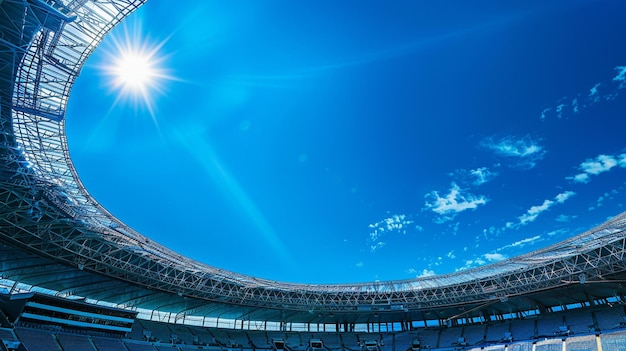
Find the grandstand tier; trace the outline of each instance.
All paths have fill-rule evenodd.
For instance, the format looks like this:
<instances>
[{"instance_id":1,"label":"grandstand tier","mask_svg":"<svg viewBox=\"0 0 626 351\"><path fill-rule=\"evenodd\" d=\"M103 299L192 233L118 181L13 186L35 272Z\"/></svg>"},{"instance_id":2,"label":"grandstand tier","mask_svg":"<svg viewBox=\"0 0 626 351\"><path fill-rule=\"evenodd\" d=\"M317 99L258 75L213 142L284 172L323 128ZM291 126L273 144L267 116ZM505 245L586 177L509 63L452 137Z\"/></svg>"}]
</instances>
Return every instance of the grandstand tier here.
<instances>
[{"instance_id":1,"label":"grandstand tier","mask_svg":"<svg viewBox=\"0 0 626 351\"><path fill-rule=\"evenodd\" d=\"M462 326L455 326L448 329L428 329L408 331L360 334L361 342L357 345L347 345L341 342L346 333L322 333L313 335L306 332L293 333L292 337L310 341L302 350L311 351L333 350L340 351L444 351L505 350L590 351L594 350L611 351L622 350L626 342L626 328L622 328L605 333L542 337L538 337L500 342L471 341L463 337L457 338L453 337L464 333L466 328ZM103 336L92 330L69 329L48 324L27 323L27 325L18 324L14 330L0 329L0 333L6 350L27 351L46 351L57 350L70 351L169 350L254 351L286 350L290 351L295 349L286 344L257 346L229 344L231 340L245 340L247 332L243 330L231 330L227 331L210 328L177 325L178 330L190 335L204 334L217 334L222 338L209 345L193 343L183 340L169 339L168 330L172 328L172 324L166 323L145 321L135 326L142 330L155 330L153 338L133 337L141 333L130 333L124 336L114 335ZM519 320L510 322L512 334L522 335L526 326ZM257 332L270 339L273 332ZM587 314L593 313L590 308L576 312ZM576 313L565 313L568 318ZM490 326L488 322L483 328Z\"/></svg>"}]
</instances>

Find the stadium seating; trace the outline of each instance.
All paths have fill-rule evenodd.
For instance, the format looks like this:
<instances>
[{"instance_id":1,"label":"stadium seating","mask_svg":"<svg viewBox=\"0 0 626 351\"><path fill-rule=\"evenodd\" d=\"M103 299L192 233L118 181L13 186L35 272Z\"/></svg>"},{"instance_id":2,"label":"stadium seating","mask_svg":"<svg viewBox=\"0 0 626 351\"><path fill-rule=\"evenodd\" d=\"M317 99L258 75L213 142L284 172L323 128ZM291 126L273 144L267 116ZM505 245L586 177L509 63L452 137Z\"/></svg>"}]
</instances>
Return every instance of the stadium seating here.
<instances>
[{"instance_id":1,"label":"stadium seating","mask_svg":"<svg viewBox=\"0 0 626 351\"><path fill-rule=\"evenodd\" d=\"M431 350L436 351L480 351L598 351L597 345L600 341L603 351L621 351L626 349L626 327L597 335L591 334L571 336L554 336L508 342L479 342L472 344L462 345L459 339L453 339L460 334L462 339L475 334L474 341L485 328L479 324L478 326L460 326L443 329L429 328L394 333L346 334L346 340L354 341L357 337L361 340L392 340L385 342L385 347L391 351L412 351L412 344L416 337L421 341L417 351ZM17 326L14 333L9 329L0 329L0 336L6 339L11 338L22 342L28 351L182 351L191 350L222 351L271 350L266 347L260 348L196 345L187 343L175 344L168 342L153 342L129 338L130 333L125 337L93 335L90 331L85 330L73 332L66 330L57 330L52 326L40 325L40 328ZM313 337L325 344L327 339L337 341L345 334L337 333L278 332L269 333L257 331L227 330L218 330L192 326L168 325L164 323L140 321L147 328L159 330L164 326L173 331L183 331L185 337L194 336L200 331L209 332L228 338L247 339L250 334L260 341L268 334L277 337L284 335L294 340L298 339L307 340ZM523 322L522 330L528 328L528 320L510 322L513 330L517 328L516 322ZM338 347L337 350L350 351L351 349ZM497 326L505 326L509 323L498 323ZM328 350L324 346L318 350ZM306 349L311 350L307 342ZM357 348L361 351L365 348Z\"/></svg>"},{"instance_id":2,"label":"stadium seating","mask_svg":"<svg viewBox=\"0 0 626 351\"><path fill-rule=\"evenodd\" d=\"M439 341L439 347L450 347L459 345L462 331L462 328L458 327L453 327L451 328L446 328L442 329L440 334ZM466 342L464 338L462 342Z\"/></svg>"},{"instance_id":3,"label":"stadium seating","mask_svg":"<svg viewBox=\"0 0 626 351\"><path fill-rule=\"evenodd\" d=\"M603 334L600 336L601 344L603 351L614 350L622 351L622 350L626 349L626 334L625 330L620 332L611 333L607 334Z\"/></svg>"},{"instance_id":4,"label":"stadium seating","mask_svg":"<svg viewBox=\"0 0 626 351\"><path fill-rule=\"evenodd\" d=\"M100 351L95 349L89 337L85 335L74 335L62 333L58 333L56 336L59 343L64 351Z\"/></svg>"},{"instance_id":5,"label":"stadium seating","mask_svg":"<svg viewBox=\"0 0 626 351\"><path fill-rule=\"evenodd\" d=\"M434 348L439 346L439 337L440 329L436 329L425 329L418 331L417 339L419 340L423 348Z\"/></svg>"},{"instance_id":6,"label":"stadium seating","mask_svg":"<svg viewBox=\"0 0 626 351\"><path fill-rule=\"evenodd\" d=\"M270 347L270 341L268 338L267 334L263 331L248 331L246 333L253 346L256 348L269 349Z\"/></svg>"},{"instance_id":7,"label":"stadium seating","mask_svg":"<svg viewBox=\"0 0 626 351\"><path fill-rule=\"evenodd\" d=\"M31 321L19 322L15 328L0 328L0 339L23 343L27 351L177 351L194 350L223 351L266 351L277 350L274 341L283 341L285 351L314 351L309 344L311 339L319 340L322 346L315 351L362 351L366 349L365 343L373 341L376 351L421 351L425 350L448 351L456 350L471 351L483 350L496 351L598 351L597 343L601 342L604 351L618 351L626 349L626 326L623 322L623 307L607 305L534 315L530 318L454 326L426 327L403 331L382 333L350 332L321 332L271 331L208 328L204 327L142 320L136 320L130 332L124 335L103 333L99 330L77 329L71 326L43 324ZM606 331L589 331L589 326L593 327L594 318ZM577 333L562 333L570 328ZM414 339L419 341L417 349L413 345ZM0 351L5 349L0 344Z\"/></svg>"},{"instance_id":8,"label":"stadium seating","mask_svg":"<svg viewBox=\"0 0 626 351\"><path fill-rule=\"evenodd\" d=\"M533 344L529 342L524 342L520 343L516 343L508 345L507 350L508 351L533 351Z\"/></svg>"},{"instance_id":9,"label":"stadium seating","mask_svg":"<svg viewBox=\"0 0 626 351\"><path fill-rule=\"evenodd\" d=\"M605 331L615 329L619 327L624 324L624 315L625 315L623 306L620 305L618 306L613 305L612 307L608 308L604 308L594 312L597 320L600 331Z\"/></svg>"},{"instance_id":10,"label":"stadium seating","mask_svg":"<svg viewBox=\"0 0 626 351\"><path fill-rule=\"evenodd\" d=\"M560 329L560 327L564 326L562 313L555 313L553 314L547 314L541 318L538 318L536 323L537 333L537 337L550 337L556 335L560 335L566 331Z\"/></svg>"},{"instance_id":11,"label":"stadium seating","mask_svg":"<svg viewBox=\"0 0 626 351\"><path fill-rule=\"evenodd\" d=\"M515 340L530 340L535 338L536 334L536 321L538 321L535 318L531 319L523 319L511 324L511 332Z\"/></svg>"},{"instance_id":12,"label":"stadium seating","mask_svg":"<svg viewBox=\"0 0 626 351\"><path fill-rule=\"evenodd\" d=\"M192 343L193 345L193 340L196 340L196 343L200 345L216 345L216 343L215 339L206 328L196 327L190 327L189 329L193 336Z\"/></svg>"},{"instance_id":13,"label":"stadium seating","mask_svg":"<svg viewBox=\"0 0 626 351\"><path fill-rule=\"evenodd\" d=\"M341 334L340 335L341 339L341 343L344 347L348 347L352 349L357 348L361 339L359 335L356 333L343 333Z\"/></svg>"},{"instance_id":14,"label":"stadium seating","mask_svg":"<svg viewBox=\"0 0 626 351\"><path fill-rule=\"evenodd\" d=\"M128 341L130 342L125 342L125 346L128 350L129 351L159 351L151 344L139 342L132 342Z\"/></svg>"},{"instance_id":15,"label":"stadium seating","mask_svg":"<svg viewBox=\"0 0 626 351\"><path fill-rule=\"evenodd\" d=\"M144 340L143 335L144 329L142 325L139 321L136 321L133 325L131 331L128 335L129 338L137 340Z\"/></svg>"},{"instance_id":16,"label":"stadium seating","mask_svg":"<svg viewBox=\"0 0 626 351\"><path fill-rule=\"evenodd\" d=\"M581 336L569 338L566 341L566 351L597 351L597 344L595 335L584 335L586 336Z\"/></svg>"},{"instance_id":17,"label":"stadium seating","mask_svg":"<svg viewBox=\"0 0 626 351\"><path fill-rule=\"evenodd\" d=\"M400 347L396 347L396 351L406 351L406 349L410 348L411 345L413 341L416 337L418 332L414 331L410 331L408 332L403 332L396 334L395 339L395 341L396 345L400 345ZM392 344L386 340L385 339L385 344Z\"/></svg>"},{"instance_id":18,"label":"stadium seating","mask_svg":"<svg viewBox=\"0 0 626 351\"><path fill-rule=\"evenodd\" d=\"M94 345L98 351L117 351L125 349L124 343L120 339L114 338L96 337L92 337L92 341Z\"/></svg>"},{"instance_id":19,"label":"stadium seating","mask_svg":"<svg viewBox=\"0 0 626 351\"><path fill-rule=\"evenodd\" d=\"M318 337L324 341L324 346L328 349L332 351L336 350L340 350L342 347L341 340L338 333L322 332L324 333L315 333L315 336ZM360 347L356 345L345 345L348 347L357 347L360 351Z\"/></svg>"},{"instance_id":20,"label":"stadium seating","mask_svg":"<svg viewBox=\"0 0 626 351\"><path fill-rule=\"evenodd\" d=\"M486 326L481 324L475 325L469 325L464 327L462 335L465 339L468 345L475 345L485 341L485 336Z\"/></svg>"},{"instance_id":21,"label":"stadium seating","mask_svg":"<svg viewBox=\"0 0 626 351\"><path fill-rule=\"evenodd\" d=\"M566 317L567 324L572 334L576 335L578 334L593 333L597 327L593 320L592 313L586 309L577 310L569 311Z\"/></svg>"},{"instance_id":22,"label":"stadium seating","mask_svg":"<svg viewBox=\"0 0 626 351\"><path fill-rule=\"evenodd\" d=\"M60 347L51 331L42 329L40 330L20 327L16 327L15 332L18 338L19 338L29 351L63 351Z\"/></svg>"},{"instance_id":23,"label":"stadium seating","mask_svg":"<svg viewBox=\"0 0 626 351\"><path fill-rule=\"evenodd\" d=\"M166 323L152 323L141 320L137 320L142 326L144 331L150 331L152 336L155 340L153 341L170 342L171 334L172 334Z\"/></svg>"},{"instance_id":24,"label":"stadium seating","mask_svg":"<svg viewBox=\"0 0 626 351\"><path fill-rule=\"evenodd\" d=\"M168 326L171 333L177 336L181 343L192 345L194 340L194 336L191 332L187 326L178 324L169 324Z\"/></svg>"},{"instance_id":25,"label":"stadium seating","mask_svg":"<svg viewBox=\"0 0 626 351\"><path fill-rule=\"evenodd\" d=\"M486 342L490 343L494 343L502 341L504 339L505 333L510 333L511 329L511 322L493 322L495 323L488 324L486 328L487 328L486 335Z\"/></svg>"},{"instance_id":26,"label":"stadium seating","mask_svg":"<svg viewBox=\"0 0 626 351\"><path fill-rule=\"evenodd\" d=\"M470 351L480 351L478 350L485 351L503 351L505 350L505 346L503 345L495 345L491 346L479 347L474 347L467 350Z\"/></svg>"},{"instance_id":27,"label":"stadium seating","mask_svg":"<svg viewBox=\"0 0 626 351\"><path fill-rule=\"evenodd\" d=\"M2 328L0 328L0 340L1 340L3 344L14 344L15 342L19 342L18 338L17 337L14 333L12 329Z\"/></svg>"},{"instance_id":28,"label":"stadium seating","mask_svg":"<svg viewBox=\"0 0 626 351\"><path fill-rule=\"evenodd\" d=\"M549 340L538 341L536 342L535 347L535 351L562 351L563 347L563 341L559 339L547 339Z\"/></svg>"}]
</instances>

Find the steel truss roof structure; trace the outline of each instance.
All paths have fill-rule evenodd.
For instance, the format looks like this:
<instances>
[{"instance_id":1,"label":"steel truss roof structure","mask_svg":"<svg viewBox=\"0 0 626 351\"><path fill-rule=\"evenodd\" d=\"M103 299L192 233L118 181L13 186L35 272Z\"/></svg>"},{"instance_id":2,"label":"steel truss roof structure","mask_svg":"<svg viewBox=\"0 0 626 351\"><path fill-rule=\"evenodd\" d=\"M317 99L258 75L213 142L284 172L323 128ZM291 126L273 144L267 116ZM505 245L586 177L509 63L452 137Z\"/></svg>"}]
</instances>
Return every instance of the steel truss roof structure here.
<instances>
[{"instance_id":1,"label":"steel truss roof structure","mask_svg":"<svg viewBox=\"0 0 626 351\"><path fill-rule=\"evenodd\" d=\"M87 58L108 31L126 16L143 4L144 0L0 0L0 241L0 270L3 277L72 294L132 307L155 309L173 312L181 318L187 315L213 316L243 320L261 320L318 323L354 323L443 319L506 312L621 295L626 292L620 281L626 277L626 212L596 228L544 249L494 264L452 274L408 280L351 284L312 285L275 282L226 271L186 258L154 242L123 224L95 201L83 187L71 162L64 130L66 104L74 81Z\"/></svg>"}]
</instances>

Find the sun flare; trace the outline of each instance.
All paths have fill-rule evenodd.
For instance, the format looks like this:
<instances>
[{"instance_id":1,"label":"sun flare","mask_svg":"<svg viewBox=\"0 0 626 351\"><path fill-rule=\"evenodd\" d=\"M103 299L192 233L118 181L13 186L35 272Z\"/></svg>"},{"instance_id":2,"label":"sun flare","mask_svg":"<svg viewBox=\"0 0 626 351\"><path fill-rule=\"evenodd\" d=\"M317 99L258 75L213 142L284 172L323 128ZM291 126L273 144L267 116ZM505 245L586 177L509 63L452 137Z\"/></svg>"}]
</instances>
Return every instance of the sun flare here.
<instances>
[{"instance_id":1,"label":"sun flare","mask_svg":"<svg viewBox=\"0 0 626 351\"><path fill-rule=\"evenodd\" d=\"M156 125L155 108L155 97L164 94L164 83L174 79L164 67L165 56L160 51L167 40L154 44L142 36L140 27L135 27L131 33L125 26L122 35L114 36L112 47L108 49L107 62L102 68L104 72L109 78L110 89L118 94L114 103L114 107L121 102L130 102L136 106L147 109Z\"/></svg>"},{"instance_id":2,"label":"sun flare","mask_svg":"<svg viewBox=\"0 0 626 351\"><path fill-rule=\"evenodd\" d=\"M155 83L155 79L158 79L158 72L155 68L154 62L152 62L149 56L133 53L124 53L115 64L114 69L114 73L116 76L116 85L122 87L122 89L138 90L141 91L147 89Z\"/></svg>"}]
</instances>

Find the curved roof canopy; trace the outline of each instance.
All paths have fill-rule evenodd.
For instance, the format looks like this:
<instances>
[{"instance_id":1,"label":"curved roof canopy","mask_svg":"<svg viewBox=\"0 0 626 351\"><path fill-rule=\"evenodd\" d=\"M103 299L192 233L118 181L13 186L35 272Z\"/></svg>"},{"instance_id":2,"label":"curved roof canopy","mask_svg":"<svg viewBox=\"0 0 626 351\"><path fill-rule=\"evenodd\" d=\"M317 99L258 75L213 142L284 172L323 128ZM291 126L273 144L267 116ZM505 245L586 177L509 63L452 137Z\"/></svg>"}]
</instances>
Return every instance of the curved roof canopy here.
<instances>
[{"instance_id":1,"label":"curved roof canopy","mask_svg":"<svg viewBox=\"0 0 626 351\"><path fill-rule=\"evenodd\" d=\"M1 247L2 270L7 278L64 292L134 307L158 309L184 315L191 314L254 320L317 322L364 322L426 319L431 311L438 318L451 318L480 310L504 313L512 308L527 309L542 304L554 304L585 300L592 296L604 297L623 292L617 281L623 278L626 267L624 260L626 212L598 227L547 248L490 265L451 274L398 281L319 285L282 283L229 272L186 258L158 244L123 224L96 202L82 185L72 165L64 132L66 104L74 81L86 59L108 31L127 15L142 5L143 1L118 0L80 1L0 0L0 85L0 163L0 237L8 246Z\"/></svg>"}]
</instances>

